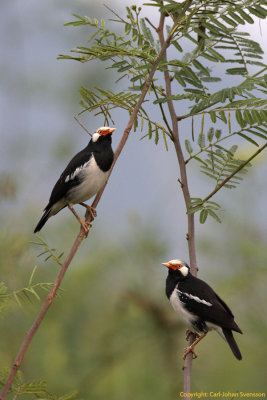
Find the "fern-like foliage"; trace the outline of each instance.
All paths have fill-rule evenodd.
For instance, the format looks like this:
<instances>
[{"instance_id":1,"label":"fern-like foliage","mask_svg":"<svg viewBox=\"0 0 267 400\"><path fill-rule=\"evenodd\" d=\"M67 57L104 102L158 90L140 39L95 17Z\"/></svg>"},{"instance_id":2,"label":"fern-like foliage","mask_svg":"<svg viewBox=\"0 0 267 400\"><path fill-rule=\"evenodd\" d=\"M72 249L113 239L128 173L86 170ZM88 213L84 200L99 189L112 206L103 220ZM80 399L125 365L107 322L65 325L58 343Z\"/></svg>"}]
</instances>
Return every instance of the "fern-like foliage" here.
<instances>
[{"instance_id":1,"label":"fern-like foliage","mask_svg":"<svg viewBox=\"0 0 267 400\"><path fill-rule=\"evenodd\" d=\"M49 282L40 282L34 283L34 278L37 270L37 266L35 266L32 271L26 286L17 290L9 291L7 287L4 282L0 282L0 314L7 311L12 305L16 304L21 307L22 307L24 303L30 302L31 304L35 300L40 300L40 297L43 292L49 292L53 285L53 283Z\"/></svg>"},{"instance_id":2,"label":"fern-like foliage","mask_svg":"<svg viewBox=\"0 0 267 400\"><path fill-rule=\"evenodd\" d=\"M62 396L54 395L48 391L47 387L47 383L43 381L25 382L22 372L18 371L10 390L10 394L14 397L12 397L13 400L21 398L21 399L25 399L27 394L27 399L32 399L53 400L78 400L78 391L73 391ZM2 371L0 374L0 387L4 385L8 375L8 371Z\"/></svg>"},{"instance_id":3,"label":"fern-like foliage","mask_svg":"<svg viewBox=\"0 0 267 400\"><path fill-rule=\"evenodd\" d=\"M240 166L245 161L233 157L238 147L237 145L233 145L229 150L221 149L217 148L215 152L210 152L207 159L205 161L206 165L201 165L201 172L215 180L215 188L221 184L226 178L232 176L231 179L224 184L224 187L231 189L236 187L243 179L242 175L247 174L247 168L243 168L236 173L235 172ZM250 167L250 164L246 165Z\"/></svg>"},{"instance_id":4,"label":"fern-like foliage","mask_svg":"<svg viewBox=\"0 0 267 400\"><path fill-rule=\"evenodd\" d=\"M242 177L242 164L233 155L234 148L228 149L227 140L235 138L238 144L243 141L256 148L263 149L267 141L267 67L263 61L263 51L258 43L252 40L244 28L246 23L253 24L256 18L265 19L267 15L267 0L241 0L231 1L195 0L179 18L186 2L152 0L142 5L156 8L175 22L175 28L171 28L165 18L164 35L171 35L166 59L162 58L158 65L156 74L151 84L148 100L158 107L158 119L151 117L151 111L144 102L135 121L134 130L144 131L142 138L147 138L158 144L161 136L167 150L169 143L173 138L166 114L166 103L172 101L177 110L187 108L187 112L177 117L179 121L192 119L192 132L183 132L185 149L188 154L186 164L194 160L200 163L200 170L209 178L216 181L216 186L221 184L235 166L240 173L225 183L226 187L235 187ZM104 62L107 68L115 69L118 76L117 80L125 84L124 89L117 93L99 88L80 88L83 110L94 111L97 115L102 114L105 123L113 120L112 113L116 107L131 113L144 86L151 68L161 49L161 45L156 27L143 12L141 7L126 7L126 16L117 16L113 21L124 27L123 33L119 34L112 28L107 27L105 21L75 15L75 20L65 25L87 26L92 32L88 47L78 47L72 51L70 55L60 55L60 58L73 58L81 62L97 59ZM218 205L201 204L201 222L205 221L208 215L215 216ZM160 78L167 69L171 77L172 95L167 97ZM222 88L221 82L223 78L230 83Z\"/></svg>"},{"instance_id":5,"label":"fern-like foliage","mask_svg":"<svg viewBox=\"0 0 267 400\"><path fill-rule=\"evenodd\" d=\"M43 251L37 256L40 257L46 255L45 261L48 261L50 258L61 267L62 263L60 260L64 254L64 252L62 252L58 255L56 255L56 249L52 248L52 250L49 246L40 235L36 234L38 241L31 241L30 243L34 244L43 248Z\"/></svg>"}]
</instances>

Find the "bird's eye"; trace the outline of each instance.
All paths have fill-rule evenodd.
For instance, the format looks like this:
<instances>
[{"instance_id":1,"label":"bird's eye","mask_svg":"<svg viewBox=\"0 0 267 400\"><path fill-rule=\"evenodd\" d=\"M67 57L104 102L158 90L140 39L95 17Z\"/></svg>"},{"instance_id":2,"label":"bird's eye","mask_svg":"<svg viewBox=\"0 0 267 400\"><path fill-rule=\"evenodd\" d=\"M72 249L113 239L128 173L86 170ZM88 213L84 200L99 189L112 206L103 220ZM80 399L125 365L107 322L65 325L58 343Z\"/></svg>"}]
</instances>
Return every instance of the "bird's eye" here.
<instances>
[{"instance_id":1,"label":"bird's eye","mask_svg":"<svg viewBox=\"0 0 267 400\"><path fill-rule=\"evenodd\" d=\"M100 135L102 132L100 129L99 131Z\"/></svg>"}]
</instances>

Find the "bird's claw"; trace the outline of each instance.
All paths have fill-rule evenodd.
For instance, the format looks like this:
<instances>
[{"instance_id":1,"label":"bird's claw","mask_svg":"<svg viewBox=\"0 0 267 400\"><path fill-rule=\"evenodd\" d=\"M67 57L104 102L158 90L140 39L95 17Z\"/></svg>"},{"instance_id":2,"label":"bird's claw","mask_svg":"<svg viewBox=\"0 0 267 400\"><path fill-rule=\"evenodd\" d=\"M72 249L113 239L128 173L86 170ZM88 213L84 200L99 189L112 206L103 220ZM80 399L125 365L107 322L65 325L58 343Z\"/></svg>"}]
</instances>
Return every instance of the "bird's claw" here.
<instances>
[{"instance_id":1,"label":"bird's claw","mask_svg":"<svg viewBox=\"0 0 267 400\"><path fill-rule=\"evenodd\" d=\"M184 351L183 357L184 361L186 357L189 353L192 353L193 357L193 359L195 359L199 356L198 355L194 350L194 346L191 345L191 346L186 347Z\"/></svg>"},{"instance_id":2,"label":"bird's claw","mask_svg":"<svg viewBox=\"0 0 267 400\"><path fill-rule=\"evenodd\" d=\"M81 228L82 228L85 234L85 237L87 237L89 233L90 229L92 226L92 224L88 223L85 221L81 221L80 224L81 224Z\"/></svg>"},{"instance_id":3,"label":"bird's claw","mask_svg":"<svg viewBox=\"0 0 267 400\"><path fill-rule=\"evenodd\" d=\"M78 203L81 205L86 208L86 209L91 216L92 220L97 216L97 210L95 208L84 203Z\"/></svg>"},{"instance_id":4,"label":"bird's claw","mask_svg":"<svg viewBox=\"0 0 267 400\"><path fill-rule=\"evenodd\" d=\"M91 206L90 209L90 211L89 211L91 215L93 218L97 216L97 210Z\"/></svg>"},{"instance_id":5,"label":"bird's claw","mask_svg":"<svg viewBox=\"0 0 267 400\"><path fill-rule=\"evenodd\" d=\"M186 336L186 341L188 341L190 336L192 332L191 333L190 329L186 329L186 331L185 336L186 334L185 338Z\"/></svg>"}]
</instances>

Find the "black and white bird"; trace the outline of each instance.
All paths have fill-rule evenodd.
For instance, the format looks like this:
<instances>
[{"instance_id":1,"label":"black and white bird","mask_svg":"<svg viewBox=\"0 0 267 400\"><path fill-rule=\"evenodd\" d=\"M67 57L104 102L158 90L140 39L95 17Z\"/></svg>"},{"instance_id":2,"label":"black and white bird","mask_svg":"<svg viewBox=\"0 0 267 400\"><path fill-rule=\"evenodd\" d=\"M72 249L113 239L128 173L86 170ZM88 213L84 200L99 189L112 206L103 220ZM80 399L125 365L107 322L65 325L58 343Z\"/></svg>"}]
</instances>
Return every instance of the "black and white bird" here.
<instances>
[{"instance_id":1,"label":"black and white bird","mask_svg":"<svg viewBox=\"0 0 267 400\"><path fill-rule=\"evenodd\" d=\"M229 308L226 304L214 291L207 283L193 276L190 272L190 268L186 262L178 259L175 259L161 265L168 267L168 275L166 281L166 294L172 306L182 321L184 321L191 331L199 337L191 345L185 349L184 358L191 351L196 356L193 350L195 345L211 330L216 330L222 338L226 340L230 347L234 355L239 361L243 358L231 331L242 332L234 320L234 316Z\"/></svg>"},{"instance_id":2,"label":"black and white bird","mask_svg":"<svg viewBox=\"0 0 267 400\"><path fill-rule=\"evenodd\" d=\"M84 203L97 193L105 183L113 161L114 155L111 145L112 139L111 137L116 128L105 127L101 127L93 134L89 143L86 147L73 157L65 169L56 183L53 189L48 203L44 210L44 214L35 228L34 233L40 231L49 218L57 213L65 207L68 206L75 216L79 221L86 233L88 233L88 227L86 223L82 221L73 208L73 205L79 203L88 209L91 214L96 212L92 208Z\"/></svg>"}]
</instances>

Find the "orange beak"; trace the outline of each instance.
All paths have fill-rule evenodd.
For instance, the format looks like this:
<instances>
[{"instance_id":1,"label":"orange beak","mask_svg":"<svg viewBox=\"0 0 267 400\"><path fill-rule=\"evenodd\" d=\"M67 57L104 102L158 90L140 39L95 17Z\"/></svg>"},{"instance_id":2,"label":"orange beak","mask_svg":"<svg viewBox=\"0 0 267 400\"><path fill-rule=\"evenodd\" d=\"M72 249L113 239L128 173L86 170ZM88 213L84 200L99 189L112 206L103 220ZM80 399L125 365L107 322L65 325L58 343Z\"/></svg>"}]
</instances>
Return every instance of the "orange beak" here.
<instances>
[{"instance_id":1,"label":"orange beak","mask_svg":"<svg viewBox=\"0 0 267 400\"><path fill-rule=\"evenodd\" d=\"M163 263L161 264L169 268L170 266L168 262L167 263Z\"/></svg>"}]
</instances>

